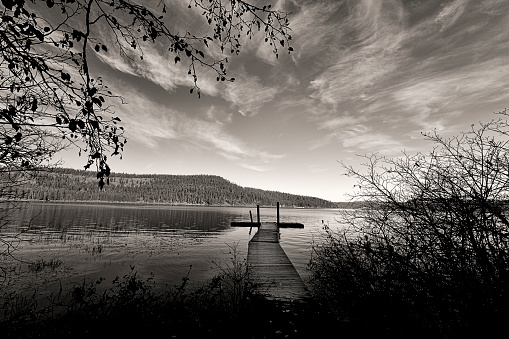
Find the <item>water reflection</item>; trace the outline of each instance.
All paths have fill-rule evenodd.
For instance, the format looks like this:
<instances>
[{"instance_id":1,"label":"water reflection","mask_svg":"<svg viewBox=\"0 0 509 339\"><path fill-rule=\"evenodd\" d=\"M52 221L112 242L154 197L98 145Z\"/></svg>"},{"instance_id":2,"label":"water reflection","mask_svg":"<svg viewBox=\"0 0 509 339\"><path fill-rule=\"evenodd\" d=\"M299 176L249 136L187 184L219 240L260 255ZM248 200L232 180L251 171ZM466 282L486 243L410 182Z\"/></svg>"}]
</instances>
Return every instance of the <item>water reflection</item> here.
<instances>
[{"instance_id":1,"label":"water reflection","mask_svg":"<svg viewBox=\"0 0 509 339\"><path fill-rule=\"evenodd\" d=\"M117 275L123 276L133 265L140 274L155 273L156 279L163 285L178 285L192 266L189 277L196 282L211 278L215 273L212 269L211 260L228 261L231 244L237 244L241 253L247 254L247 244L250 239L249 229L229 227L232 221L249 221L249 209L256 213L256 208L222 207L210 207L110 205L31 203L3 218L8 224L0 230L3 237L11 236L21 240L15 254L17 261L13 261L7 257L1 257L3 267L13 267L14 274L10 274L10 286L17 289L37 284L42 290L51 288L51 284L70 283L83 278L92 279L103 277L110 281ZM311 243L321 230L322 220L334 224L336 210L325 210L281 209L281 222L299 222L305 225L305 229L282 229L281 244L300 274L306 275L306 266L310 257ZM41 258L48 260L57 258L64 263L53 272L39 272L33 276L25 263L32 262ZM261 221L275 221L277 211L273 208L261 208Z\"/></svg>"},{"instance_id":2,"label":"water reflection","mask_svg":"<svg viewBox=\"0 0 509 339\"><path fill-rule=\"evenodd\" d=\"M210 231L223 230L229 227L228 223L232 215L232 208L227 211L216 208L174 207L142 206L91 205L85 204L30 204L27 208L23 208L14 217L13 222L18 223L22 221L22 225L11 224L11 226L20 226L28 228L28 226L43 227L63 231L77 227L81 228L104 229L117 231L138 229L171 230L180 229Z\"/></svg>"}]
</instances>

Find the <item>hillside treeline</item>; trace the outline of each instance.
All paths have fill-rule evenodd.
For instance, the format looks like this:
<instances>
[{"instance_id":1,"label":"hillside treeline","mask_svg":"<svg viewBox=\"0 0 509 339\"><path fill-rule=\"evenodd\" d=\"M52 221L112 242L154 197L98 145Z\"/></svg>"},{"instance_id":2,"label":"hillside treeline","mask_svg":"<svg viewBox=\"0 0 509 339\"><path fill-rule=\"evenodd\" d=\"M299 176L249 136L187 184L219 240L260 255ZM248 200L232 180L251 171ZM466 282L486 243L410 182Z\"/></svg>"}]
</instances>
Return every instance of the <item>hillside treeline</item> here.
<instances>
[{"instance_id":1,"label":"hillside treeline","mask_svg":"<svg viewBox=\"0 0 509 339\"><path fill-rule=\"evenodd\" d=\"M143 175L116 173L110 175L109 184L100 189L94 172L79 170L61 168L48 172L43 172L23 185L17 188L16 196L20 199L55 201L95 201L128 202L181 204L216 205L251 205L274 206L278 200L282 206L287 206L321 208L332 208L336 207L335 203L318 198L244 187L235 184L219 176L209 175Z\"/></svg>"}]
</instances>

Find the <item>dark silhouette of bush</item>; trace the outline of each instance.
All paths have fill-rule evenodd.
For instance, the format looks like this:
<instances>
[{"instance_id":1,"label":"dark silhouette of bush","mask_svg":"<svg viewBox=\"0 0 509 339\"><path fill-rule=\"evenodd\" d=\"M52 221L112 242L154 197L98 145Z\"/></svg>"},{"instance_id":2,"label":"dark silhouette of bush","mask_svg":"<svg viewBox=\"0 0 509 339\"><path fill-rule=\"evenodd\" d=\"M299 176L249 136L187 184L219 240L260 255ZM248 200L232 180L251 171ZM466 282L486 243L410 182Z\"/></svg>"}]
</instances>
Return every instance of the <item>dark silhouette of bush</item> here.
<instances>
[{"instance_id":1,"label":"dark silhouette of bush","mask_svg":"<svg viewBox=\"0 0 509 339\"><path fill-rule=\"evenodd\" d=\"M434 148L427 154L408 155L404 153L398 158L389 158L377 155L366 156L365 171L344 165L348 175L357 179L359 185L352 201L364 201L364 208L341 211L341 216L346 228L339 231L325 227L323 243L315 245L311 262L313 291L318 299L335 311L337 316L359 326L360 331L389 333L396 335L435 335L447 337L494 333L503 326L505 316L508 312L509 293L509 223L507 219L507 198L509 191L509 160L506 121L502 119L472 127L471 131L452 138L443 138L435 132L425 135L426 139L434 143Z\"/></svg>"}]
</instances>

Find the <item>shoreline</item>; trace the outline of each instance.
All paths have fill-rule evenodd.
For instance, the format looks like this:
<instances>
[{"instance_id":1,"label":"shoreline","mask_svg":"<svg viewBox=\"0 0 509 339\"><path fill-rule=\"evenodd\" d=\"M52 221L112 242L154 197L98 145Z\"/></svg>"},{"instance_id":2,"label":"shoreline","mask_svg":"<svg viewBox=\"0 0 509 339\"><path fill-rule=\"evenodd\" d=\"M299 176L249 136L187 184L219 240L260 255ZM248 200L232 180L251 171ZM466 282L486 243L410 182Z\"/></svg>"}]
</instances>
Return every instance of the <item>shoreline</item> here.
<instances>
[{"instance_id":1,"label":"shoreline","mask_svg":"<svg viewBox=\"0 0 509 339\"><path fill-rule=\"evenodd\" d=\"M21 203L19 202L28 203L53 204L64 204L87 205L114 205L137 206L162 206L185 207L228 207L251 208L256 208L256 205L239 205L217 204L199 204L177 203L138 202L128 201L113 201L91 200L45 200L23 199L15 199L17 200L4 201L0 201L0 203ZM307 209L311 210L326 209L338 209L336 208L308 207L292 206L280 206L281 209ZM276 208L276 205L260 205L260 208Z\"/></svg>"}]
</instances>

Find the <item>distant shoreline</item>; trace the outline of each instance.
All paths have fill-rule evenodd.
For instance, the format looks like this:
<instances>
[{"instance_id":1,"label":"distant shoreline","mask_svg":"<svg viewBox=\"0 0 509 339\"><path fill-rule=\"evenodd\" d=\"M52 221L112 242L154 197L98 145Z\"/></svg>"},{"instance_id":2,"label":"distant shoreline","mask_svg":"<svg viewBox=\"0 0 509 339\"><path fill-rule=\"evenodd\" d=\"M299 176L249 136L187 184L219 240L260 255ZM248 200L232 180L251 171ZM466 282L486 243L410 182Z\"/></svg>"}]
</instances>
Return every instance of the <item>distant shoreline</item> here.
<instances>
[{"instance_id":1,"label":"distant shoreline","mask_svg":"<svg viewBox=\"0 0 509 339\"><path fill-rule=\"evenodd\" d=\"M46 200L24 199L15 199L17 200L5 201L6 202L24 202L28 203L55 204L97 205L110 205L145 206L163 206L186 207L228 207L251 208L256 208L256 205L238 205L216 204L199 204L177 203L140 202L113 201L91 200ZM311 210L322 209L335 209L340 207L331 208L315 207L280 206L281 209L307 209ZM260 208L276 208L276 205L260 205Z\"/></svg>"}]
</instances>

